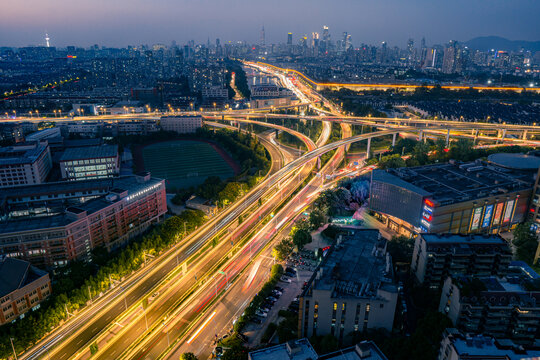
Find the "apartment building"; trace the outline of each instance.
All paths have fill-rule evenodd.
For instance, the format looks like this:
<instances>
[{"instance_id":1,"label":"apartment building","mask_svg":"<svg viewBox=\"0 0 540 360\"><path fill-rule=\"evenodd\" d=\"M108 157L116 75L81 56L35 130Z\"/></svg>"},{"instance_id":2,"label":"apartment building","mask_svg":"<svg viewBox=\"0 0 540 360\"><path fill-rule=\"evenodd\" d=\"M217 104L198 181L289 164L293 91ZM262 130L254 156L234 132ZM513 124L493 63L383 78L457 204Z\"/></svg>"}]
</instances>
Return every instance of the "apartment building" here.
<instances>
[{"instance_id":1,"label":"apartment building","mask_svg":"<svg viewBox=\"0 0 540 360\"><path fill-rule=\"evenodd\" d=\"M198 128L202 127L202 116L165 116L161 117L160 124L161 128L166 131L173 131L181 134L184 133L195 133Z\"/></svg>"},{"instance_id":2,"label":"apartment building","mask_svg":"<svg viewBox=\"0 0 540 360\"><path fill-rule=\"evenodd\" d=\"M457 276L447 278L442 289L439 311L447 315L458 329L471 334L483 334L502 339L510 339L519 344L533 344L540 336L540 291L527 285L527 280L522 277L515 276L504 278L490 277Z\"/></svg>"},{"instance_id":3,"label":"apartment building","mask_svg":"<svg viewBox=\"0 0 540 360\"><path fill-rule=\"evenodd\" d=\"M434 288L440 288L448 276L463 274L487 276L504 276L512 259L512 253L508 244L503 238L497 235L490 235L470 234L466 235L452 234L419 234L415 241L411 265L411 269L415 276L418 283Z\"/></svg>"}]
</instances>

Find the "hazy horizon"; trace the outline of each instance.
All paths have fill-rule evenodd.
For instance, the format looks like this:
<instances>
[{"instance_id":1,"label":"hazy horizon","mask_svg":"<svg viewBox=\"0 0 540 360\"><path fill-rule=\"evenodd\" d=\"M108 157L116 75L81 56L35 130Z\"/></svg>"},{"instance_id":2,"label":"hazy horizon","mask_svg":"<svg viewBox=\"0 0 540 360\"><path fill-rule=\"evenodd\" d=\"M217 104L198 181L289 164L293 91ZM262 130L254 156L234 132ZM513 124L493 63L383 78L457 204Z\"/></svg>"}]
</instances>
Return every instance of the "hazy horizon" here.
<instances>
[{"instance_id":1,"label":"hazy horizon","mask_svg":"<svg viewBox=\"0 0 540 360\"><path fill-rule=\"evenodd\" d=\"M70 45L87 47L95 44L112 47L161 43L167 45L174 41L181 45L191 40L204 44L209 37L212 44L217 37L224 43L231 41L259 42L261 26L265 27L266 43L284 43L288 32L293 32L294 44L305 34L311 37L311 32L322 32L322 25L329 26L333 40L340 39L342 32L346 31L352 35L353 44L376 44L386 40L390 46L405 46L408 38L414 38L417 45L424 36L428 45L445 43L450 40L466 41L479 36L499 36L513 40L540 41L540 27L537 23L537 16L540 12L540 2L532 0L491 0L488 6L484 0L456 0L452 2L436 2L425 0L381 0L375 3L371 0L299 0L295 1L275 0L271 2L240 0L231 0L226 3L218 0L156 0L152 3L141 0L95 0L91 2L80 0L29 0L22 2L4 4L0 16L0 46L19 47L33 45L44 45L46 31L51 39L51 46L64 47Z\"/></svg>"}]
</instances>

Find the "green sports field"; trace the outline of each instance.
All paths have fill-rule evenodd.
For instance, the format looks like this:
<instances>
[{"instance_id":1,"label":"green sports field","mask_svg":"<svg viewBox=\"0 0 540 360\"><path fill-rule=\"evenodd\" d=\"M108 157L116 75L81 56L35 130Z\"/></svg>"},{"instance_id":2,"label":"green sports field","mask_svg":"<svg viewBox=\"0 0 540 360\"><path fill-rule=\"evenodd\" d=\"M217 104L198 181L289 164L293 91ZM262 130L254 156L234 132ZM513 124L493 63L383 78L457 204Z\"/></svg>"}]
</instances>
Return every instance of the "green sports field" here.
<instances>
[{"instance_id":1,"label":"green sports field","mask_svg":"<svg viewBox=\"0 0 540 360\"><path fill-rule=\"evenodd\" d=\"M179 140L148 145L142 149L142 154L145 170L150 171L153 176L166 179L167 187L173 187L180 188L194 186L202 183L208 176L218 176L223 179L229 178L235 175L233 169L215 148L210 143L195 141L187 141Z\"/></svg>"}]
</instances>

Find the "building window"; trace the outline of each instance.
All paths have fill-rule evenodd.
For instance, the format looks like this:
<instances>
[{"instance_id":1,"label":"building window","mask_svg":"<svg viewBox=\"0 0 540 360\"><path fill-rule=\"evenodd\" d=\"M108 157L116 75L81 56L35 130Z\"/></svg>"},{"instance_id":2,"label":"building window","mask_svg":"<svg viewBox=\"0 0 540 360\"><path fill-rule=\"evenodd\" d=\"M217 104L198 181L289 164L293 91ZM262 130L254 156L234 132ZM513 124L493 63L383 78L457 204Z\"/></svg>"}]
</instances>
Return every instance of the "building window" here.
<instances>
[{"instance_id":1,"label":"building window","mask_svg":"<svg viewBox=\"0 0 540 360\"><path fill-rule=\"evenodd\" d=\"M304 319L304 336L307 336L308 325L309 317L309 300L306 300L305 302Z\"/></svg>"}]
</instances>

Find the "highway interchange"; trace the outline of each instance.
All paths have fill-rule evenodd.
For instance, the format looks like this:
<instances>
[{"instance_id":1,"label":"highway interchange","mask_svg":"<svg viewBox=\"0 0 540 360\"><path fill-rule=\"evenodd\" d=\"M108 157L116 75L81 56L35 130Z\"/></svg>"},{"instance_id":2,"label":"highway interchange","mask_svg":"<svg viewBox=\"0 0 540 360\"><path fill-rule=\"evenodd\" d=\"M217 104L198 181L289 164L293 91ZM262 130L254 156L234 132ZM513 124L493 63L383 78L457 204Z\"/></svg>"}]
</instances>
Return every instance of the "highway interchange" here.
<instances>
[{"instance_id":1,"label":"highway interchange","mask_svg":"<svg viewBox=\"0 0 540 360\"><path fill-rule=\"evenodd\" d=\"M344 146L363 140L405 132L419 133L423 131L438 135L462 136L538 145L537 141L528 139L527 136L501 138L499 131L528 132L528 136L540 133L539 128L532 126L524 126L460 123L441 121L423 121L416 119L380 119L339 116L339 110L323 99L332 112L325 112L313 105L323 98L304 84L292 82L286 74L259 66L260 71L268 72L294 91L303 103L308 103L323 115L314 117L266 114L248 111L208 112L203 114L206 120L228 120L234 123L252 123L288 132L298 137L306 144L308 151L301 155L292 153L276 142L271 133L262 134L261 140L272 155L273 163L270 173L261 183L235 203L211 219L203 226L160 256L150 261L147 267L133 274L48 336L39 344L20 355L20 359L52 358L61 360L89 358L88 345L100 340L100 350L93 358L151 359L164 358L177 359L182 352L191 351L205 356L210 355L212 339L228 330L234 318L242 312L267 276L271 244L286 234L293 221L314 198L323 186L325 175L333 173L342 162ZM263 120L271 116L324 121L323 131L316 144L306 136ZM298 190L298 185L311 174L319 156L334 149L339 149L332 158L304 188ZM342 140L327 144L330 131L330 121L339 121L342 128ZM351 136L351 125L372 125L382 130L373 133ZM113 120L113 116L84 117L84 120ZM129 119L147 118L140 115L128 115L114 118ZM151 294L158 294L144 309L143 304ZM213 247L210 242L217 236L221 237ZM241 214L245 219L241 225L237 220ZM223 123L209 123L214 126L224 126ZM490 136L490 131L496 131L498 136ZM277 211L278 205L284 201L285 205ZM481 129L485 134L471 133ZM271 221L265 222L260 219L268 219L272 213ZM261 197L263 206L257 206ZM289 199L294 190L299 191Z\"/></svg>"}]
</instances>

